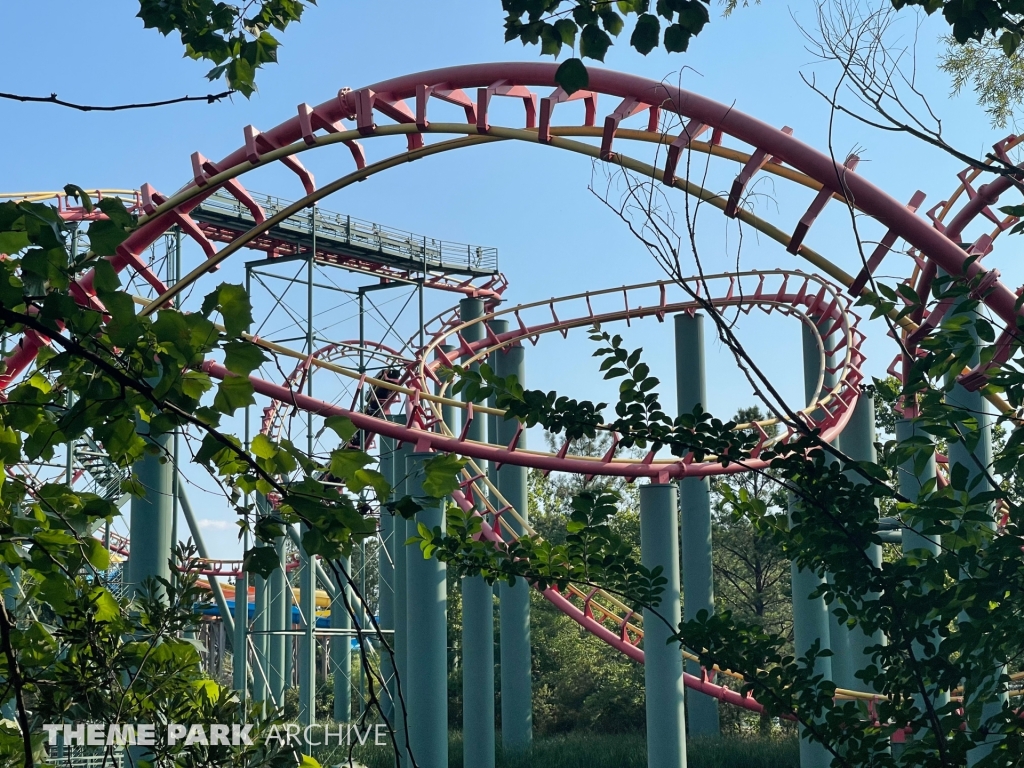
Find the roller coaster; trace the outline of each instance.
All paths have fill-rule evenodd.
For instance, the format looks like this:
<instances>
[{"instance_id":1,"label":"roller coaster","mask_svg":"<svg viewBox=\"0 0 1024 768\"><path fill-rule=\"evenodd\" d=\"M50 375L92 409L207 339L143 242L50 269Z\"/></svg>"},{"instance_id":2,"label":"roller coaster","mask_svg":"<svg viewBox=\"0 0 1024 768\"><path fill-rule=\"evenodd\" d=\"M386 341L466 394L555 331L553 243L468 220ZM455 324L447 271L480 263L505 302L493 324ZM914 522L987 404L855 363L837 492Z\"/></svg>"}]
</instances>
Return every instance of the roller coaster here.
<instances>
[{"instance_id":1,"label":"roller coaster","mask_svg":"<svg viewBox=\"0 0 1024 768\"><path fill-rule=\"evenodd\" d=\"M404 343L360 337L298 347L256 332L248 338L277 359L294 358L294 370L262 369L249 378L265 405L258 431L278 440L302 428L311 447L322 421L344 415L359 429L359 445L380 454L381 468L399 491L413 492L415 457L432 452L454 453L469 459L452 502L482 518L482 537L499 546L536 531L529 525L525 470L649 481L645 488L674 490L678 485L683 532L682 586L687 617L714 602L700 593L702 578L710 582L709 511L698 499L710 476L765 467L760 451L785 446L804 426L819 429L824 440L872 445L874 412L864 391L865 328L853 305L862 296L873 296L874 276L885 259L889 270L903 274L921 308L908 315L889 312L903 347L887 370L902 377L907 360L952 308L947 301L929 305L929 294L938 273L965 274L980 286L977 295L1007 329L996 341L994 358L960 373L959 382L983 407L981 390L992 370L1008 360L1013 351L1020 295L989 268L997 238L1018 221L992 208L1017 183L1007 174L975 187L983 171L970 167L948 198L925 210L921 191L905 202L894 199L858 173L855 154L841 162L736 109L663 82L592 68L588 90L568 95L555 84L555 64L478 64L418 73L350 89L263 132L247 125L239 149L215 162L193 153L190 178L176 193L164 194L145 183L139 190L96 190L98 196L121 196L139 217L139 224L110 263L131 279L142 316L186 299L221 264L245 250L263 252L260 265L309 263L378 281L373 286L412 286L459 303L426 321ZM792 267L643 282L511 306L495 248L448 242L322 210L321 201L353 184L411 162L500 142L560 150L661 185L732 218L804 264ZM703 401L702 357L697 296L714 308L793 318L802 328L806 401L793 419L775 418L738 426L760 435L753 460L724 465L716 456L640 456L621 451L616 433L601 455L582 454L571 440L549 450L526 446L526 431L501 409L451 396L441 369L489 362L498 372L523 377L525 346L576 329L675 318L681 409ZM407 522L378 510L377 619L394 650L397 670L381 657L387 717L400 718L393 678L408 679L410 746L416 746L419 766L447 766L444 639L415 623L436 609L434 594L421 582L426 571L404 548ZM216 611L236 647L235 686L257 698L279 701L287 681L283 647L274 645L297 626L305 654L317 658L313 636L339 634L368 648L371 632L336 609L341 591L319 570L320 621L307 618L312 604L281 575L248 587L241 562L207 558L196 567L218 596ZM662 658L664 638L614 595L599 589L544 589L543 597L591 634L629 658L663 672L683 663ZM502 588L502 738L510 745L530 740L528 595ZM761 703L736 689L743 680L729 670L699 668L696 657L684 651L691 733L717 730L717 702L761 713ZM493 663L469 658L491 632L479 622L467 631L465 732L479 735L478 764L494 765ZM816 222L830 203L858 216L871 244L859 272L850 273L813 246ZM102 445L76 444L71 481L118 495L120 471L105 460ZM771 176L780 195L806 211L794 222L776 225L756 212L748 197L758 176ZM249 192L246 176L279 163L291 172L302 193L294 202ZM190 239L200 256L191 270L162 278L153 257L161 237ZM0 390L20 381L47 339L28 330L6 358ZM319 187L304 162L343 147L354 169ZM63 193L8 193L7 199L53 200L66 221L88 221L97 217ZM727 193L717 194L687 173L693 157L731 177ZM797 652L831 629L795 610ZM492 124L497 96L523 105L521 128ZM836 669L837 699L879 698ZM106 545L129 563L139 554L132 537L106 537ZM855 657L857 641L831 628L832 652ZM85 273L72 288L78 302L94 303L93 273ZM317 563L299 550L283 566L308 570L309 589ZM332 376L329 396L313 396L312 377ZM1015 136L995 146L993 155L1006 161L1019 140ZM215 359L201 369L216 379L232 375ZM405 148L377 159L367 151L404 141ZM308 696L312 672L299 670L300 700ZM582 123L554 121L557 115L579 114L570 102L581 102ZM217 577L237 580L228 601ZM987 394L988 406L1008 413L1005 401ZM170 552L141 552L141 558L165 561ZM654 163L628 155L654 152Z\"/></svg>"}]
</instances>

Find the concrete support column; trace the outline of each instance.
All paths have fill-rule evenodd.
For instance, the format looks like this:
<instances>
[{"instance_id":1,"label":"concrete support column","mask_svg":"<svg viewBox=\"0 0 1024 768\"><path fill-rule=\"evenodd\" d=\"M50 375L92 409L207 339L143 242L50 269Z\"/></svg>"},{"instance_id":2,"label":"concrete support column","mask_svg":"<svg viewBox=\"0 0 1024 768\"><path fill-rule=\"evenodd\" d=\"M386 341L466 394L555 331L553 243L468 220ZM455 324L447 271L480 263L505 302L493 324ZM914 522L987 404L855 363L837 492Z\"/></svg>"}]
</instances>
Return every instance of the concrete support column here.
<instances>
[{"instance_id":1,"label":"concrete support column","mask_svg":"<svg viewBox=\"0 0 1024 768\"><path fill-rule=\"evenodd\" d=\"M712 548L712 522L709 478L684 478L679 481L680 531L684 617L686 621L694 620L700 611L714 613L714 598ZM703 331L703 315L682 313L675 316L675 335L678 413L691 413L697 404L707 411ZM718 700L691 689L686 695L689 732L692 736L718 736L720 732ZM699 677L701 673L699 662L687 661L686 666L689 673Z\"/></svg>"},{"instance_id":2,"label":"concrete support column","mask_svg":"<svg viewBox=\"0 0 1024 768\"><path fill-rule=\"evenodd\" d=\"M408 630L415 641L407 645L408 660L407 669L409 746L419 768L448 768L447 665L447 600L446 565L435 558L424 558L420 551L411 547L406 552ZM407 459L408 491L412 496L423 496L424 462L434 457L434 453L411 453ZM439 503L417 513L414 524L422 524L431 529L438 527L445 529L443 506Z\"/></svg>"},{"instance_id":3,"label":"concrete support column","mask_svg":"<svg viewBox=\"0 0 1024 768\"><path fill-rule=\"evenodd\" d=\"M794 647L797 658L805 655L816 642L822 650L831 650L829 611L823 597L811 598L810 595L822 585L824 579L813 571L799 567L794 560L791 566L794 633ZM802 328L803 350L803 361L806 401L810 402L817 394L818 373L820 364L820 354L813 334L806 326ZM801 726L800 753L800 768L828 768L831 763L831 754L819 743L813 743L804 737L804 730ZM832 666L830 657L817 658L814 672L832 680ZM796 499L791 495L789 501L790 519L798 509Z\"/></svg>"},{"instance_id":4,"label":"concrete support column","mask_svg":"<svg viewBox=\"0 0 1024 768\"><path fill-rule=\"evenodd\" d=\"M649 484L640 487L641 554L643 566L651 570L660 566L668 583L655 610L644 609L644 650L648 768L686 768L686 738L682 655L678 643L668 642L681 620L679 584L678 503L676 488L673 484Z\"/></svg>"},{"instance_id":5,"label":"concrete support column","mask_svg":"<svg viewBox=\"0 0 1024 768\"><path fill-rule=\"evenodd\" d=\"M978 441L972 450L963 442L950 443L948 450L948 467L951 473L958 465L966 471L968 494L973 495L992 491L993 487L989 479L993 460L992 433L993 421L990 408L981 391L969 391L959 384L955 384L947 397L948 404L973 416L977 423L960 423L959 428L962 435L975 437ZM1002 659L991 659L991 677L982 688L964 691L968 728L975 731L979 724L999 714L1006 701L1006 694L994 695L999 677L1007 672ZM967 764L970 768L989 755L1002 738L998 733L987 736L979 745L968 750ZM977 334L972 331L976 346L968 365L975 366L980 362L980 345ZM990 505L986 526L994 534L996 529L994 505ZM962 625L970 624L966 611L957 619Z\"/></svg>"},{"instance_id":6,"label":"concrete support column","mask_svg":"<svg viewBox=\"0 0 1024 768\"><path fill-rule=\"evenodd\" d=\"M330 646L331 666L333 677L333 692L334 696L333 717L336 722L348 722L351 718L352 696L352 622L350 612L354 606L350 587L346 583L331 602L330 627L336 630L343 630L346 634L332 634ZM350 574L350 559L345 557L338 560L338 567L344 574Z\"/></svg>"},{"instance_id":7,"label":"concrete support column","mask_svg":"<svg viewBox=\"0 0 1024 768\"><path fill-rule=\"evenodd\" d=\"M524 751L530 748L532 741L532 665L530 631L530 587L524 580L518 580L513 587L502 581L499 586L502 744L506 752ZM524 520L528 520L527 467L504 465L497 472L497 487L501 494ZM524 350L520 344L495 353L495 372L499 377L516 376L520 384L525 385ZM508 445L515 435L518 425L517 421L496 418L494 442ZM524 533L520 524L511 516L504 516L501 523L519 535ZM526 433L519 437L519 448L526 448Z\"/></svg>"},{"instance_id":8,"label":"concrete support column","mask_svg":"<svg viewBox=\"0 0 1024 768\"><path fill-rule=\"evenodd\" d=\"M852 415L842 435L842 448L844 453L855 461L874 463L878 462L875 447L875 407L873 394L862 392ZM849 633L850 669L854 679L842 683L836 679L837 685L861 689L864 684L856 678L856 672L863 670L873 663L872 654L867 650L873 646L882 645L886 640L881 630L877 630L870 636L859 625ZM882 547L878 544L869 544L866 550L866 554L875 567L880 567L882 560ZM852 470L847 473L853 482L864 483L863 477ZM866 597L870 600L878 600L879 594L873 593Z\"/></svg>"},{"instance_id":9,"label":"concrete support column","mask_svg":"<svg viewBox=\"0 0 1024 768\"><path fill-rule=\"evenodd\" d=\"M911 460L898 467L898 486L901 494L911 500L920 499L923 495L923 486L931 480L934 481L936 470L933 451L919 473ZM939 556L941 543L921 533L922 525L916 525L902 530L902 550L905 555L916 551L920 554L928 553L932 556ZM916 437L925 437L931 441L932 437L919 428L909 419L901 419L896 422L896 439L899 444ZM927 643L933 647L929 651L917 643L913 646L918 657L934 653L942 639L936 634ZM948 694L941 694L933 699L937 707L948 703ZM923 710L924 704L922 697L916 697L917 706Z\"/></svg>"},{"instance_id":10,"label":"concrete support column","mask_svg":"<svg viewBox=\"0 0 1024 768\"><path fill-rule=\"evenodd\" d=\"M395 548L395 516L382 508L380 518L378 557L378 625L383 634L383 641L394 652L395 604L395 570L394 566ZM380 672L385 686L378 692L383 718L394 726L394 669L391 652L382 647L380 657ZM382 435L379 439L379 470L390 485L395 486L394 460L395 441Z\"/></svg>"},{"instance_id":11,"label":"concrete support column","mask_svg":"<svg viewBox=\"0 0 1024 768\"><path fill-rule=\"evenodd\" d=\"M170 579L170 569L169 560L172 556L173 498L173 466L169 459L173 435L167 433L154 438L148 438L148 426L140 422L138 426L139 434L146 436L147 441L159 447L159 454L146 453L133 467L133 473L144 490L144 495L140 497L132 496L130 527L131 551L128 564L129 581L134 592L140 590L148 577Z\"/></svg>"},{"instance_id":12,"label":"concrete support column","mask_svg":"<svg viewBox=\"0 0 1024 768\"><path fill-rule=\"evenodd\" d=\"M463 762L464 768L493 768L495 764L495 701L494 678L493 590L480 576L462 578L462 620ZM478 299L467 298L460 301L460 316L463 322L478 318L484 314L484 303ZM487 438L487 417L483 414L478 414L468 425L467 436L469 440L485 442ZM468 341L476 341L485 337L485 329L481 322L464 329L462 336ZM481 463L481 468L486 471L486 463Z\"/></svg>"}]
</instances>

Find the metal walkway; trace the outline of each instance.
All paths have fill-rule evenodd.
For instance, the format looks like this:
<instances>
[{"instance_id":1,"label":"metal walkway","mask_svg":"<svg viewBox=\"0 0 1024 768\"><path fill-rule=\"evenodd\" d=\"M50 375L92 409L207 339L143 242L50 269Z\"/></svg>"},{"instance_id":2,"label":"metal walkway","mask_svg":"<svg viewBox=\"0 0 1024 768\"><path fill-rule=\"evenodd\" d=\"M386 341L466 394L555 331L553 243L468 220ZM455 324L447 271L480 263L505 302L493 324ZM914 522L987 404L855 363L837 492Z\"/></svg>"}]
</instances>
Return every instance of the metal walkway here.
<instances>
[{"instance_id":1,"label":"metal walkway","mask_svg":"<svg viewBox=\"0 0 1024 768\"><path fill-rule=\"evenodd\" d=\"M385 226L346 215L315 209L316 260L348 267L351 262L381 264L408 272L427 272L475 277L491 276L498 272L498 254L496 248L440 240ZM204 234L213 241L229 242L257 224L250 210L224 190L218 190L191 211L191 217L202 226ZM305 211L290 217L248 246L278 257L295 255L309 249L314 228L313 212ZM277 197L252 192L252 196L269 218L288 206L290 202Z\"/></svg>"}]
</instances>

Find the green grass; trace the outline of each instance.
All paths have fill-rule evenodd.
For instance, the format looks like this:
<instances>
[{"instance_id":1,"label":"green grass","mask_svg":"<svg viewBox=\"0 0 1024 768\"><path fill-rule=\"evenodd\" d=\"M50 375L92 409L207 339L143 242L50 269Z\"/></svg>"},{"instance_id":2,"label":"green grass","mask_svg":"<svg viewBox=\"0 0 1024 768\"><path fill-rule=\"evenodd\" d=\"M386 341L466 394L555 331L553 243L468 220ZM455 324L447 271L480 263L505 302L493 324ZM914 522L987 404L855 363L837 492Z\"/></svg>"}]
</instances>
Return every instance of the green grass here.
<instances>
[{"instance_id":1,"label":"green grass","mask_svg":"<svg viewBox=\"0 0 1024 768\"><path fill-rule=\"evenodd\" d=\"M646 768L647 762L645 738L642 734L607 735L603 734L574 733L568 735L536 738L530 755L498 755L497 768ZM689 741L688 768L796 768L799 764L796 739L767 739L739 737L724 737L720 739L697 738ZM370 768L393 768L393 755L388 747L365 748L355 750L355 759ZM462 734L452 732L449 744L449 768L462 768ZM332 754L315 755L325 767L344 762L345 751L336 751Z\"/></svg>"}]
</instances>

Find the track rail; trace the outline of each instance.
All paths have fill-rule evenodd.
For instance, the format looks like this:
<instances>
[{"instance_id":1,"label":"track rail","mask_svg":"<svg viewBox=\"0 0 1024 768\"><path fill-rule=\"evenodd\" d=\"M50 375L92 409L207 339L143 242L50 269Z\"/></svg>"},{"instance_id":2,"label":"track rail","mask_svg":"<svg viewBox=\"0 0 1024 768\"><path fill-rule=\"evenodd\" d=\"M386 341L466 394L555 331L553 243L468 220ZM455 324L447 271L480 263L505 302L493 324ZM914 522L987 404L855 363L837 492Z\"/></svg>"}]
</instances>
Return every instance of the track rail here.
<instances>
[{"instance_id":1,"label":"track rail","mask_svg":"<svg viewBox=\"0 0 1024 768\"><path fill-rule=\"evenodd\" d=\"M133 268L160 294L143 311L148 315L168 303L213 267L258 239L285 218L356 182L411 161L497 141L518 141L596 158L663 182L703 201L759 231L857 295L867 292L870 275L898 239L926 259L919 284L925 286L928 271L941 269L977 280L987 289L981 300L1010 328L1016 327L1016 293L961 248L960 232L1014 184L1007 176L979 188L972 198L968 177L963 186L970 199L947 225L917 213L923 197L919 193L907 205L887 195L854 170L857 159L851 156L841 163L799 141L788 131L775 129L731 107L672 86L616 72L591 68L591 105L583 126L552 126L552 112L565 95L554 85L555 64L513 63L455 67L396 78L353 91L346 91L316 107L300 106L297 116L264 133L248 126L243 146L215 164L193 155L194 180L166 199L147 186L142 192L142 223L111 261L116 269ZM295 173L307 195L216 251L173 288L164 287L141 258L146 248L215 190L224 188L243 203L251 198L238 181L246 172L279 161ZM850 275L806 245L817 216L832 199L852 206L885 227L884 249L871 256L863 277ZM781 229L745 209L741 203L754 174L767 172L817 193L800 221ZM358 427L416 443L417 449L432 448L511 463L534 461L531 453L470 444L456 437L396 425L349 411ZM676 174L682 151L702 152L743 165L728 195L717 195ZM355 160L356 170L318 189L297 157L303 152L336 144L346 145ZM548 596L561 610L631 658L641 660L642 652L629 640L631 620L619 636L593 618L594 600L585 601L582 609L560 596ZM512 85L526 90L526 127L512 128L489 125L488 108L491 97ZM329 415L340 410L278 384L254 380L257 391L295 407ZM29 333L8 360L0 389L19 378L45 340ZM622 127L622 108L611 111L598 126L596 103L599 94L630 105L628 112L647 112L647 131ZM369 164L360 141L403 135L407 151ZM667 146L663 164L656 167L621 154L618 145L628 140ZM456 103L466 112L466 123L433 123L427 118L432 96ZM641 464L614 461L590 463L582 470L624 468L623 477L661 476ZM412 405L445 401L423 391L430 367L404 393ZM677 136L657 130L660 115L674 114L688 124ZM92 274L76 282L73 293L80 302L92 302ZM910 335L927 325L925 317L899 321ZM445 133L461 137L425 145L424 137ZM214 376L227 375L222 366L210 361L203 367ZM535 88L553 89L539 103ZM722 146L726 138L740 142L742 149ZM704 680L686 681L692 688L711 685ZM398 122L377 125L379 115ZM600 140L599 146L569 137ZM343 120L355 121L355 129L346 129ZM720 686L707 692L726 695ZM710 141L696 140L709 132Z\"/></svg>"}]
</instances>

